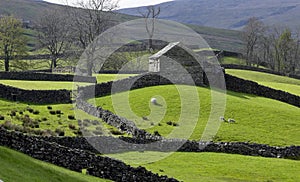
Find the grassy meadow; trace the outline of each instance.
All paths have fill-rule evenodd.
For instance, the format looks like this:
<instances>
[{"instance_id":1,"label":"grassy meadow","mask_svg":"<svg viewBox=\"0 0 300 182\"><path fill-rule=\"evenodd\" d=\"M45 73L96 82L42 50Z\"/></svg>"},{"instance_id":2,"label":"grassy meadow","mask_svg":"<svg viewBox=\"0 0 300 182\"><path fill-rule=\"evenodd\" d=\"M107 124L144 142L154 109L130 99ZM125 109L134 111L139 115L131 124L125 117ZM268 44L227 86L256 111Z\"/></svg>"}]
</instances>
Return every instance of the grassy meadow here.
<instances>
[{"instance_id":1,"label":"grassy meadow","mask_svg":"<svg viewBox=\"0 0 300 182\"><path fill-rule=\"evenodd\" d=\"M77 85L82 86L92 85L89 83L85 83L81 82L79 83L69 82L49 81L36 81L16 80L0 80L0 84L2 84L27 90L57 90L61 89L72 90L77 88ZM135 76L135 74L96 74L92 76L95 76L97 79L97 83L100 83L112 81L126 78L131 76Z\"/></svg>"},{"instance_id":2,"label":"grassy meadow","mask_svg":"<svg viewBox=\"0 0 300 182\"><path fill-rule=\"evenodd\" d=\"M287 77L264 73L260 72L243 70L227 69L226 68L226 73L238 77L248 80L254 81L262 85L270 87L279 90L281 90L300 96L300 80Z\"/></svg>"},{"instance_id":3,"label":"grassy meadow","mask_svg":"<svg viewBox=\"0 0 300 182\"><path fill-rule=\"evenodd\" d=\"M87 124L84 128L92 134L96 133L104 135L111 135L111 131L117 131L114 127L108 125L98 118L91 116L80 110L74 109L74 104L62 104L40 105L29 105L24 103L12 102L6 100L0 99L0 116L4 116L3 120L0 120L0 124L9 125L15 125L20 126L17 128L23 128L23 126L26 126L26 131L29 129L33 131L45 131L49 130L52 132L59 134L59 131L63 131L65 136L74 136L78 135L79 127L78 123L78 119L82 120L86 119L98 122ZM51 106L51 109L47 108ZM99 125L101 128L100 130Z\"/></svg>"},{"instance_id":4,"label":"grassy meadow","mask_svg":"<svg viewBox=\"0 0 300 182\"><path fill-rule=\"evenodd\" d=\"M152 133L156 131L163 136L171 138L186 138L200 140L208 122L214 123L218 130L212 140L217 141L237 141L261 143L276 146L300 145L300 113L298 108L285 103L270 99L247 94L233 92L229 91L225 94L217 91L212 91L208 88L179 85L166 85L145 88L116 94L100 98L90 99L89 102L114 112L135 122L139 127ZM121 160L133 166L141 165L154 172L188 182L199 181L297 181L300 177L298 172L300 168L299 161L280 159L256 157L216 153L188 153L182 152L168 153L146 151L142 152L133 152L114 154L109 154L108 156ZM24 118L28 116L33 121L38 124L38 128L31 128L35 130L50 130L54 132L58 129L64 132L64 136L76 136L79 128L77 119L83 119L97 120L99 125L90 124L87 128L92 134L110 135L116 129L81 111L75 110L73 104L31 105L0 99L0 115L4 117L0 124L10 123L22 126ZM74 172L33 159L22 154L0 146L0 180L9 181L107 181ZM0 80L0 83L6 84L25 89L72 89L73 82L16 81L10 80ZM257 79L262 79L270 83L280 83L290 85L296 90L297 81L283 77L271 79L274 75L267 75L263 78L258 76ZM135 75L127 74L119 76L111 74L96 74L97 82L105 82ZM236 123L231 124L220 121L219 116L236 119ZM159 105L154 105L149 102L152 97L156 97ZM223 98L226 103L217 102ZM216 101L211 96L218 96ZM227 72L231 74L235 69ZM71 120L69 116L76 116ZM49 112L55 111L54 115ZM220 105L211 103L221 103ZM55 112L60 111L59 115Z\"/></svg>"},{"instance_id":5,"label":"grassy meadow","mask_svg":"<svg viewBox=\"0 0 300 182\"><path fill-rule=\"evenodd\" d=\"M100 98L96 98L96 105L115 112L120 115L133 121L140 127L145 129L150 132L158 131L161 135L169 137L178 137L187 136L191 139L200 140L207 123L211 109L211 93L208 88L196 87L198 95L195 97L188 95L179 96L178 89L174 86L169 85L167 86L159 86L130 91L128 97L126 92ZM274 100L247 94L231 92L229 91L226 97L226 104L225 113L218 113L211 122L216 123L216 127L220 126L218 133L214 137L214 141L239 141L261 143L277 146L300 145L300 139L299 135L300 129L300 112L299 108ZM224 115L226 119L231 118L236 120L236 124L231 124L219 121L219 117ZM182 85L177 88L184 90L188 93L192 92L194 88ZM156 97L160 106L156 106L149 103L151 97ZM197 107L196 97L200 99L200 111ZM167 124L170 121L179 125L177 126ZM186 132L190 132L191 136ZM143 119L145 116L147 120Z\"/></svg>"},{"instance_id":6,"label":"grassy meadow","mask_svg":"<svg viewBox=\"0 0 300 182\"><path fill-rule=\"evenodd\" d=\"M0 168L0 179L4 181L15 181L32 182L36 181L51 182L55 181L72 182L76 181L77 182L107 182L111 180L106 180L94 177L79 173L60 167L44 162L34 159L24 154L0 146L0 159L1 163Z\"/></svg>"},{"instance_id":7,"label":"grassy meadow","mask_svg":"<svg viewBox=\"0 0 300 182\"><path fill-rule=\"evenodd\" d=\"M169 156L160 160L156 161L155 160L165 156L165 153L157 152L128 152L130 153L113 154L109 154L110 157L123 160L133 166L139 166L140 164L135 161L141 161L154 160L154 162L141 165L154 172L163 175L167 175L186 182L210 181L211 182L220 182L255 181L297 181L300 177L300 162L291 160L266 158L228 154L212 153L188 153L182 152L168 153Z\"/></svg>"}]
</instances>

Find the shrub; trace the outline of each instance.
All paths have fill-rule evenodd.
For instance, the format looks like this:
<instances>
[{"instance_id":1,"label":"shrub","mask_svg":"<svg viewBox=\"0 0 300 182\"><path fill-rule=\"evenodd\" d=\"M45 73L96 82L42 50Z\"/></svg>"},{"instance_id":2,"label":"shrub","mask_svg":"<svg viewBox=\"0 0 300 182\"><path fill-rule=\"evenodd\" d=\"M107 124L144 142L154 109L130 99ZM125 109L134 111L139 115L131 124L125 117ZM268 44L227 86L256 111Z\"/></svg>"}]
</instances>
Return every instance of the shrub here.
<instances>
[{"instance_id":1,"label":"shrub","mask_svg":"<svg viewBox=\"0 0 300 182\"><path fill-rule=\"evenodd\" d=\"M158 131L154 131L154 135L157 136L161 136Z\"/></svg>"},{"instance_id":2,"label":"shrub","mask_svg":"<svg viewBox=\"0 0 300 182\"><path fill-rule=\"evenodd\" d=\"M51 111L48 112L52 115L55 115L56 113L56 112L51 110Z\"/></svg>"},{"instance_id":3,"label":"shrub","mask_svg":"<svg viewBox=\"0 0 300 182\"><path fill-rule=\"evenodd\" d=\"M42 136L55 136L56 134L56 133L48 129L46 130L44 130L42 134Z\"/></svg>"},{"instance_id":4,"label":"shrub","mask_svg":"<svg viewBox=\"0 0 300 182\"><path fill-rule=\"evenodd\" d=\"M41 121L47 121L47 118L45 117L41 119L43 120Z\"/></svg>"},{"instance_id":5,"label":"shrub","mask_svg":"<svg viewBox=\"0 0 300 182\"><path fill-rule=\"evenodd\" d=\"M19 111L19 114L22 115L23 115L23 111Z\"/></svg>"},{"instance_id":6,"label":"shrub","mask_svg":"<svg viewBox=\"0 0 300 182\"><path fill-rule=\"evenodd\" d=\"M0 120L4 120L6 118L4 116L0 115Z\"/></svg>"},{"instance_id":7,"label":"shrub","mask_svg":"<svg viewBox=\"0 0 300 182\"><path fill-rule=\"evenodd\" d=\"M179 126L179 124L174 122L171 124L176 127L177 126Z\"/></svg>"},{"instance_id":8,"label":"shrub","mask_svg":"<svg viewBox=\"0 0 300 182\"><path fill-rule=\"evenodd\" d=\"M76 130L76 126L72 124L69 124L69 128L72 130Z\"/></svg>"},{"instance_id":9,"label":"shrub","mask_svg":"<svg viewBox=\"0 0 300 182\"><path fill-rule=\"evenodd\" d=\"M14 110L12 110L10 114L10 116L16 116L16 111Z\"/></svg>"},{"instance_id":10,"label":"shrub","mask_svg":"<svg viewBox=\"0 0 300 182\"><path fill-rule=\"evenodd\" d=\"M82 136L82 132L79 128L78 130L73 132L75 134L79 136Z\"/></svg>"},{"instance_id":11,"label":"shrub","mask_svg":"<svg viewBox=\"0 0 300 182\"><path fill-rule=\"evenodd\" d=\"M63 130L59 128L58 127L55 131L55 133L59 136L64 136L65 134L64 130Z\"/></svg>"},{"instance_id":12,"label":"shrub","mask_svg":"<svg viewBox=\"0 0 300 182\"><path fill-rule=\"evenodd\" d=\"M36 135L42 135L44 131L40 130L33 130L33 133Z\"/></svg>"},{"instance_id":13,"label":"shrub","mask_svg":"<svg viewBox=\"0 0 300 182\"><path fill-rule=\"evenodd\" d=\"M47 108L48 110L52 110L52 106L47 106Z\"/></svg>"},{"instance_id":14,"label":"shrub","mask_svg":"<svg viewBox=\"0 0 300 182\"><path fill-rule=\"evenodd\" d=\"M27 108L27 110L29 113L33 113L34 110L31 108Z\"/></svg>"},{"instance_id":15,"label":"shrub","mask_svg":"<svg viewBox=\"0 0 300 182\"><path fill-rule=\"evenodd\" d=\"M118 130L113 129L111 128L110 130L111 134L116 135L122 135L122 133Z\"/></svg>"},{"instance_id":16,"label":"shrub","mask_svg":"<svg viewBox=\"0 0 300 182\"><path fill-rule=\"evenodd\" d=\"M172 121L168 121L167 124L171 126L172 126L173 122L172 124Z\"/></svg>"},{"instance_id":17,"label":"shrub","mask_svg":"<svg viewBox=\"0 0 300 182\"><path fill-rule=\"evenodd\" d=\"M73 120L75 120L75 116L71 115L68 115L68 119Z\"/></svg>"},{"instance_id":18,"label":"shrub","mask_svg":"<svg viewBox=\"0 0 300 182\"><path fill-rule=\"evenodd\" d=\"M162 126L161 122L160 124L159 122L158 126Z\"/></svg>"},{"instance_id":19,"label":"shrub","mask_svg":"<svg viewBox=\"0 0 300 182\"><path fill-rule=\"evenodd\" d=\"M32 112L34 113L33 114L37 115L41 112L37 110L36 110Z\"/></svg>"},{"instance_id":20,"label":"shrub","mask_svg":"<svg viewBox=\"0 0 300 182\"><path fill-rule=\"evenodd\" d=\"M11 121L4 121L6 122L2 125L5 129L10 130L12 128L12 124Z\"/></svg>"},{"instance_id":21,"label":"shrub","mask_svg":"<svg viewBox=\"0 0 300 182\"><path fill-rule=\"evenodd\" d=\"M61 110L56 110L56 112L55 110L56 114L62 114Z\"/></svg>"}]
</instances>

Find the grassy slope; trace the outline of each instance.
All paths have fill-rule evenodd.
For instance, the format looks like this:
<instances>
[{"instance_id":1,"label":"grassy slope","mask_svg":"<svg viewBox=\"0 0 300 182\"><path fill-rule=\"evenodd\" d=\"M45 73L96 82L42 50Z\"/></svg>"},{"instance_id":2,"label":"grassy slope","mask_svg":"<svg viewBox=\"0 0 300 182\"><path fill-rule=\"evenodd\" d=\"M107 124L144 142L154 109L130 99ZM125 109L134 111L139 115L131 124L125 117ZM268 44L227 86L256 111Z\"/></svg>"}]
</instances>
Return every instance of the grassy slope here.
<instances>
[{"instance_id":1,"label":"grassy slope","mask_svg":"<svg viewBox=\"0 0 300 182\"><path fill-rule=\"evenodd\" d=\"M154 172L167 175L186 182L211 181L213 182L218 181L291 181L296 181L300 179L300 162L290 160L255 157L237 155L210 153L173 153L168 157L161 160L142 165ZM142 153L136 152L129 152L131 153L114 154L110 154L111 157L125 160L126 162L134 164L132 161L138 160L155 159L163 154L159 152L146 152Z\"/></svg>"},{"instance_id":2,"label":"grassy slope","mask_svg":"<svg viewBox=\"0 0 300 182\"><path fill-rule=\"evenodd\" d=\"M74 85L74 82L62 82L42 81L34 81L14 80L0 80L0 84L3 84L11 86L28 90L54 90L63 89L72 90ZM97 82L99 83L126 78L131 76L135 76L132 74L122 74L118 75L114 74L96 74ZM82 85L80 86L88 85L88 83L76 83L76 85Z\"/></svg>"},{"instance_id":3,"label":"grassy slope","mask_svg":"<svg viewBox=\"0 0 300 182\"><path fill-rule=\"evenodd\" d=\"M243 70L227 69L226 68L226 73L245 79L254 81L259 83L260 84L276 89L285 91L300 96L300 80L295 79L287 77L264 73L252 71Z\"/></svg>"},{"instance_id":4,"label":"grassy slope","mask_svg":"<svg viewBox=\"0 0 300 182\"><path fill-rule=\"evenodd\" d=\"M246 64L245 60L239 58L233 57L225 57L219 62L222 64L231 64L244 65Z\"/></svg>"},{"instance_id":5,"label":"grassy slope","mask_svg":"<svg viewBox=\"0 0 300 182\"><path fill-rule=\"evenodd\" d=\"M60 129L64 131L66 136L75 136L74 132L79 128L77 120L71 120L67 118L70 115L76 116L76 119L81 119L81 120L85 119L96 120L100 121L99 124L103 126L101 131L103 134L109 134L109 129L115 129L107 125L97 118L91 116L79 110L74 110L72 104L58 104L50 105L54 111L59 110L64 114L59 115L59 114L52 115L48 112L51 111L47 109L47 105L28 105L24 103L16 103L1 99L0 100L0 114L6 118L4 120L0 121L0 125L6 122L4 121L9 121L14 124L21 125L22 127L22 119L25 115L29 115L30 118L34 120L40 120L39 124L39 128L34 129L37 130L45 130L49 129L54 132L56 129ZM29 107L40 112L39 114L35 115L26 110L27 107ZM95 126L91 125L86 128L91 131L95 131ZM8 116L12 111L17 111L14 117ZM69 125L76 125L76 130L69 128ZM47 118L47 120L43 122L43 118ZM19 114L21 110L24 114ZM100 131L99 129L96 131Z\"/></svg>"},{"instance_id":6,"label":"grassy slope","mask_svg":"<svg viewBox=\"0 0 300 182\"><path fill-rule=\"evenodd\" d=\"M201 106L200 111L200 118L196 115L199 110L194 109L197 103L192 96L186 95L182 97L187 109L182 114L184 120L180 124L179 128L167 125L166 122L169 121L178 122L181 111L181 101L175 86L157 86L131 91L129 97L132 112L126 107L126 93L122 93L114 95L114 108L112 105L111 96L96 99L96 104L110 110L114 110L118 109L118 114L136 122L138 126L146 129L151 132L157 131L162 135L166 136L175 129L178 135L174 137L180 137L186 134L188 128L194 127L191 120L196 117L198 122L190 138L198 140L200 139L208 119L211 108L210 99L210 90L206 88L197 87ZM238 122L235 124L221 123L221 127L214 139L216 141L245 141L269 144L272 145L300 145L300 137L299 139L300 125L299 121L300 115L299 108L277 101L265 98L240 93L228 92L226 107L225 118L233 118ZM150 98L155 96L158 100L158 102L162 103L162 107L149 105ZM186 86L179 87L189 92L192 87ZM150 121L145 121L140 117L147 116ZM213 122L219 122L220 115ZM162 126L158 125L159 120ZM150 114L151 108L153 112Z\"/></svg>"},{"instance_id":7,"label":"grassy slope","mask_svg":"<svg viewBox=\"0 0 300 182\"><path fill-rule=\"evenodd\" d=\"M97 74L93 76L96 76L97 80L98 83L107 82L115 80L118 80L126 78L133 76L135 76L135 74Z\"/></svg>"},{"instance_id":8,"label":"grassy slope","mask_svg":"<svg viewBox=\"0 0 300 182\"><path fill-rule=\"evenodd\" d=\"M0 159L1 163L0 168L0 179L4 181L16 181L31 182L36 181L51 182L55 181L72 182L99 182L110 181L82 174L68 170L64 168L60 167L44 162L42 162L15 151L2 147L0 147Z\"/></svg>"}]
</instances>

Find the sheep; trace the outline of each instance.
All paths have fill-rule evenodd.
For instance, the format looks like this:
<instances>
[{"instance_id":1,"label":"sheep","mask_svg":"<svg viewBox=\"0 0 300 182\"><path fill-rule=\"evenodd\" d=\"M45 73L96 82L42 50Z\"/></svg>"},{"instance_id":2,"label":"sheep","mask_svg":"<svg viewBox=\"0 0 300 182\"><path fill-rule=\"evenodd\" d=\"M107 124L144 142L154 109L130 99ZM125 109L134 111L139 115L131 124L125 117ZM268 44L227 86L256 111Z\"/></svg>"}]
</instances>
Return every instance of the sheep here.
<instances>
[{"instance_id":1,"label":"sheep","mask_svg":"<svg viewBox=\"0 0 300 182\"><path fill-rule=\"evenodd\" d=\"M222 116L220 117L220 121L227 122L225 118Z\"/></svg>"},{"instance_id":2,"label":"sheep","mask_svg":"<svg viewBox=\"0 0 300 182\"><path fill-rule=\"evenodd\" d=\"M156 98L151 98L151 103L155 105L158 105L157 100Z\"/></svg>"},{"instance_id":3,"label":"sheep","mask_svg":"<svg viewBox=\"0 0 300 182\"><path fill-rule=\"evenodd\" d=\"M228 123L234 123L237 122L233 119L229 118L228 121Z\"/></svg>"}]
</instances>

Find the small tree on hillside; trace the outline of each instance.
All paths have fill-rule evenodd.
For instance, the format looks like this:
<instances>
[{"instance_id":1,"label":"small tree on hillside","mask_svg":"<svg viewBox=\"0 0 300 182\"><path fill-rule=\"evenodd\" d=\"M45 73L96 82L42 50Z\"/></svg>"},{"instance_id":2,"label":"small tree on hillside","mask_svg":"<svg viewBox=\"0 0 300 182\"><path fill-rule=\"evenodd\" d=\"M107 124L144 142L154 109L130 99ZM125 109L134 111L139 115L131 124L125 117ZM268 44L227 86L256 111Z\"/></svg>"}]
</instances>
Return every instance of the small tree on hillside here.
<instances>
[{"instance_id":1,"label":"small tree on hillside","mask_svg":"<svg viewBox=\"0 0 300 182\"><path fill-rule=\"evenodd\" d=\"M39 32L38 37L39 41L41 45L41 48L46 48L49 52L51 56L51 63L50 68L52 69L57 67L57 63L60 55L65 53L65 52L70 46L71 39L70 34L70 25L67 20L68 20L67 16L61 11L54 9L55 10L50 10L43 15L38 23L37 28Z\"/></svg>"},{"instance_id":2,"label":"small tree on hillside","mask_svg":"<svg viewBox=\"0 0 300 182\"><path fill-rule=\"evenodd\" d=\"M5 71L9 71L9 62L12 60L17 59L21 56L26 54L26 40L24 36L23 35L24 30L22 28L22 22L12 16L4 16L0 18L0 53L4 58Z\"/></svg>"},{"instance_id":3,"label":"small tree on hillside","mask_svg":"<svg viewBox=\"0 0 300 182\"><path fill-rule=\"evenodd\" d=\"M249 19L247 24L243 29L242 37L245 42L246 46L245 47L245 53L246 61L247 65L251 66L253 63L258 62L254 60L257 58L257 55L255 55L255 49L257 46L260 38L262 38L264 33L265 29L263 22L262 22L255 17L253 17Z\"/></svg>"}]
</instances>

